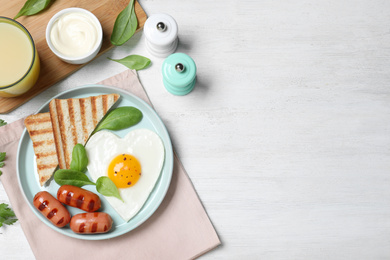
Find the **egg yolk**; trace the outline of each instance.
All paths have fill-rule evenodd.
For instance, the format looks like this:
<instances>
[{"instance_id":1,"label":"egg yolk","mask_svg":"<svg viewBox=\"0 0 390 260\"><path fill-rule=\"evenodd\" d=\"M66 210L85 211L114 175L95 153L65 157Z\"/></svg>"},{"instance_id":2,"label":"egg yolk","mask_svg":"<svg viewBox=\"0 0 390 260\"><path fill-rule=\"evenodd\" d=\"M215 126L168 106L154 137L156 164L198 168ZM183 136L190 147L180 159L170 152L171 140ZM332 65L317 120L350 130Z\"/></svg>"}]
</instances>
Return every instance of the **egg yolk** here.
<instances>
[{"instance_id":1,"label":"egg yolk","mask_svg":"<svg viewBox=\"0 0 390 260\"><path fill-rule=\"evenodd\" d=\"M114 158L109 165L108 170L108 176L115 184L119 188L127 188L131 187L136 184L139 179L141 175L141 166L138 160L134 156L127 154L121 154Z\"/></svg>"}]
</instances>

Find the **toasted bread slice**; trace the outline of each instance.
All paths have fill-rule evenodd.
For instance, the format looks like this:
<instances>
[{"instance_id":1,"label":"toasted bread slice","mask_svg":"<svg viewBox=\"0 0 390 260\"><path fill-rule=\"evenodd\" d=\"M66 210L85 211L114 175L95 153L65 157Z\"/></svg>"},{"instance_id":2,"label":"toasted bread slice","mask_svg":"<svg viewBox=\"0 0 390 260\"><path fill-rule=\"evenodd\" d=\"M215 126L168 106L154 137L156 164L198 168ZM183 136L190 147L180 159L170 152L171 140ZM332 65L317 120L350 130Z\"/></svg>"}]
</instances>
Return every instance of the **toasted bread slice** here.
<instances>
[{"instance_id":1,"label":"toasted bread slice","mask_svg":"<svg viewBox=\"0 0 390 260\"><path fill-rule=\"evenodd\" d=\"M27 117L24 122L31 139L33 143L34 152L36 156L37 170L38 172L40 185L42 186L50 179L58 165L58 162L52 126L50 114L49 112L45 113L41 113L33 115Z\"/></svg>"},{"instance_id":2,"label":"toasted bread slice","mask_svg":"<svg viewBox=\"0 0 390 260\"><path fill-rule=\"evenodd\" d=\"M49 104L52 123L53 127L54 137L57 154L59 165L61 169L69 169L72 157L72 151L74 146L78 143L85 144L89 137L100 121L111 107L112 107L119 98L119 94L109 94L105 95L95 96L85 98L73 99L53 99Z\"/></svg>"}]
</instances>

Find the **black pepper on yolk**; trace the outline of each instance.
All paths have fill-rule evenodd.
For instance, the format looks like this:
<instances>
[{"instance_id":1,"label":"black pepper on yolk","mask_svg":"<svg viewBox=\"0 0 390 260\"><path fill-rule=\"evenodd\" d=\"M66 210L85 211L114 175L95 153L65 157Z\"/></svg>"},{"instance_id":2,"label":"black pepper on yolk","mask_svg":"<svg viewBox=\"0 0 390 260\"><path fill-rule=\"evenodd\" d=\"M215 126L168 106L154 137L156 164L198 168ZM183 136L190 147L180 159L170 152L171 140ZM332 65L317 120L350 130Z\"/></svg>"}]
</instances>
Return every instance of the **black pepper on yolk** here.
<instances>
[{"instance_id":1,"label":"black pepper on yolk","mask_svg":"<svg viewBox=\"0 0 390 260\"><path fill-rule=\"evenodd\" d=\"M119 188L127 188L131 187L136 184L140 177L141 173L141 166L138 160L134 156L127 154L121 154L114 158L109 165L108 170L108 176L115 184Z\"/></svg>"}]
</instances>

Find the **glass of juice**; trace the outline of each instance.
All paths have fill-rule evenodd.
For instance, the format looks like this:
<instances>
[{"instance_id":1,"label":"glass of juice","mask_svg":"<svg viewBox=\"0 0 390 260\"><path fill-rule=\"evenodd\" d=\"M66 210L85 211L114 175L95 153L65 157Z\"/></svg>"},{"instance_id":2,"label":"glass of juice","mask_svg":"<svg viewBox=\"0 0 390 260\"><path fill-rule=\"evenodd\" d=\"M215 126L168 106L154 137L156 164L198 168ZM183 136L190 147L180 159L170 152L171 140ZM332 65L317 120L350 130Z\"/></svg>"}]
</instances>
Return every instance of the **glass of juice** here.
<instances>
[{"instance_id":1,"label":"glass of juice","mask_svg":"<svg viewBox=\"0 0 390 260\"><path fill-rule=\"evenodd\" d=\"M0 97L15 97L23 94L33 87L38 78L40 70L40 63L37 50L32 37L25 27L16 21L9 18L0 16Z\"/></svg>"}]
</instances>

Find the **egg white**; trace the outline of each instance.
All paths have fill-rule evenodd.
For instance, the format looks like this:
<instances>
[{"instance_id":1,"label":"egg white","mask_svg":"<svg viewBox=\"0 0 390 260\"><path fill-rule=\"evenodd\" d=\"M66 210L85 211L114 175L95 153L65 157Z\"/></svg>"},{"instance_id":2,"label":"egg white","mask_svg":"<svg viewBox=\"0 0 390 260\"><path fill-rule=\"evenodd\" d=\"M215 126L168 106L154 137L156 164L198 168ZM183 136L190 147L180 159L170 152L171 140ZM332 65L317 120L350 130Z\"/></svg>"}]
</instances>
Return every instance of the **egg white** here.
<instances>
[{"instance_id":1,"label":"egg white","mask_svg":"<svg viewBox=\"0 0 390 260\"><path fill-rule=\"evenodd\" d=\"M124 154L129 154L135 156L141 164L141 168L142 174L137 182L134 186L127 188L122 188L118 189L121 196L124 202L114 197L105 197L112 207L121 217L126 222L136 215L145 203L154 187L161 172L164 163L165 151L163 143L160 137L154 132L148 129L138 129L129 132L125 137L121 138L111 132L103 130L96 133L91 137L85 147L88 155L89 163L87 167L92 179L95 181L101 176L107 176L107 170L110 163L117 155Z\"/></svg>"}]
</instances>

